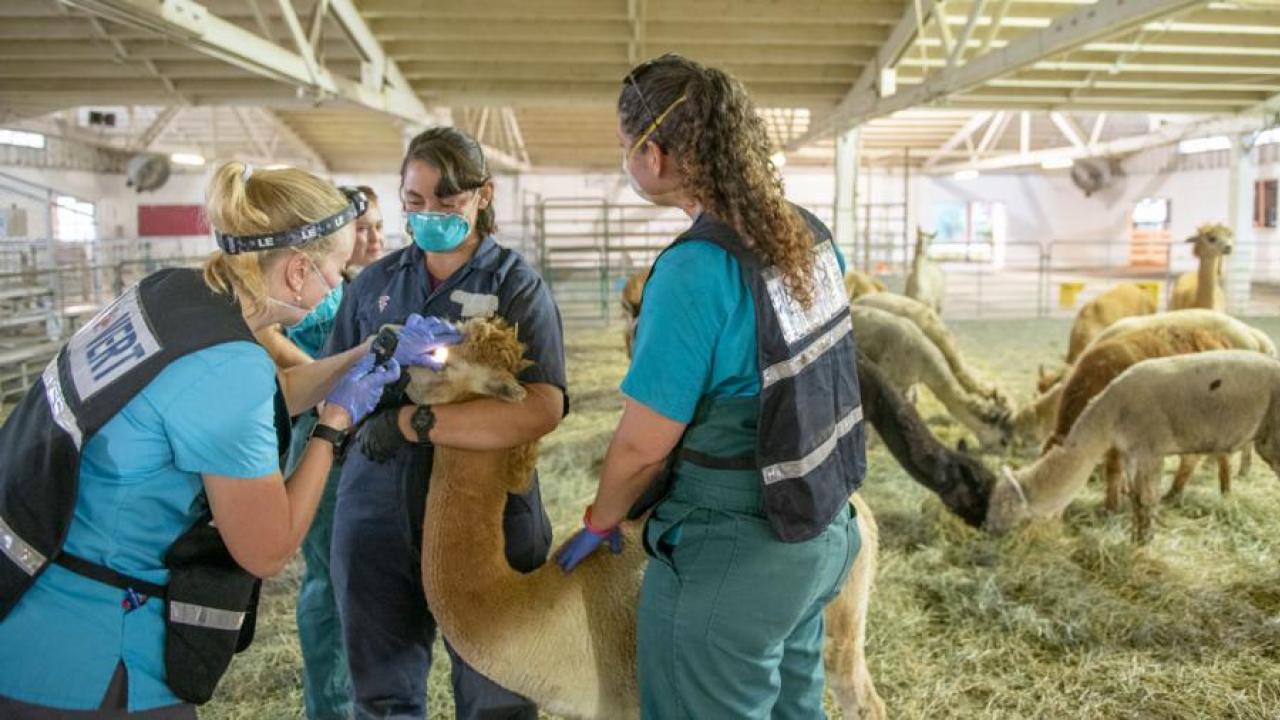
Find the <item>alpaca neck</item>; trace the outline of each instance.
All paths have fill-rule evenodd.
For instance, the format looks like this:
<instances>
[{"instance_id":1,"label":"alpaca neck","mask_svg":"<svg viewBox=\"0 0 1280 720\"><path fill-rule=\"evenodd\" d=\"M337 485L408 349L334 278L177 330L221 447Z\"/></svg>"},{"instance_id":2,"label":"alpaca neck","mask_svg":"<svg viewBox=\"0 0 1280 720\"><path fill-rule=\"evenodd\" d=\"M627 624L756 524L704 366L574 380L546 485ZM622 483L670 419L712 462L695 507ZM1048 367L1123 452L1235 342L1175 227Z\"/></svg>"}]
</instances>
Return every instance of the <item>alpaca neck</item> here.
<instances>
[{"instance_id":1,"label":"alpaca neck","mask_svg":"<svg viewBox=\"0 0 1280 720\"><path fill-rule=\"evenodd\" d=\"M1031 514L1038 516L1051 515L1061 511L1082 489L1093 469L1113 443L1114 423L1106 406L1095 403L1078 420L1062 445L1054 447L1032 465L1018 473L1018 480L1027 499Z\"/></svg>"},{"instance_id":2,"label":"alpaca neck","mask_svg":"<svg viewBox=\"0 0 1280 720\"><path fill-rule=\"evenodd\" d=\"M1214 309L1215 292L1218 285L1221 263L1221 256L1217 255L1202 257L1199 265L1197 277L1196 307Z\"/></svg>"},{"instance_id":3,"label":"alpaca neck","mask_svg":"<svg viewBox=\"0 0 1280 720\"><path fill-rule=\"evenodd\" d=\"M508 495L505 488L523 486L532 471L532 462L521 462L522 455L532 456L532 447L511 450L477 451L438 447L435 451L423 529L422 560L423 582L430 607L447 635L456 634L474 639L485 637L487 628L494 629L494 618L501 617L510 600L528 578L511 568L506 557L503 518Z\"/></svg>"},{"instance_id":4,"label":"alpaca neck","mask_svg":"<svg viewBox=\"0 0 1280 720\"><path fill-rule=\"evenodd\" d=\"M914 254L911 266L911 274L918 275L921 271L925 258L925 245L923 237L918 235L915 245Z\"/></svg>"}]
</instances>

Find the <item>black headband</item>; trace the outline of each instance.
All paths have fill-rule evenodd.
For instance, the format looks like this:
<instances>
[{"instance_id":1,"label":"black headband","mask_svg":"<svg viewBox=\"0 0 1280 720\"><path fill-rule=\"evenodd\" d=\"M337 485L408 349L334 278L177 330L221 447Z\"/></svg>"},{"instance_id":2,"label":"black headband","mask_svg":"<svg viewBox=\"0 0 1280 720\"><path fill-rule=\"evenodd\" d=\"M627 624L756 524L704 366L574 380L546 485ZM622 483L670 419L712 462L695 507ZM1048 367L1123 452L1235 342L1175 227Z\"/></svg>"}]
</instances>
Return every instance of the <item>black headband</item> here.
<instances>
[{"instance_id":1,"label":"black headband","mask_svg":"<svg viewBox=\"0 0 1280 720\"><path fill-rule=\"evenodd\" d=\"M368 210L369 202L364 193L355 188L341 186L339 189L347 199L348 205L337 213L312 223L308 223L296 228L277 232L238 236L215 231L214 235L218 245L225 253L233 255L245 252L258 252L302 244L333 233L360 217Z\"/></svg>"}]
</instances>

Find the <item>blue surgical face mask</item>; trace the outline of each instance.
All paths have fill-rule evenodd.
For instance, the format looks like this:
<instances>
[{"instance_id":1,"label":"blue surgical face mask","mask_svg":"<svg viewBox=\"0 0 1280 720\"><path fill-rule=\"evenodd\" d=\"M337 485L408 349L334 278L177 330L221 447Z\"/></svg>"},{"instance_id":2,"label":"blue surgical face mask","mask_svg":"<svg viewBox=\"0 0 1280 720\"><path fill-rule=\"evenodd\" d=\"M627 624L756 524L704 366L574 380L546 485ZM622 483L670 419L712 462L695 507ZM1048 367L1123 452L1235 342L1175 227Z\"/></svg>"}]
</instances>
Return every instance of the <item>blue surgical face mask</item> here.
<instances>
[{"instance_id":1,"label":"blue surgical face mask","mask_svg":"<svg viewBox=\"0 0 1280 720\"><path fill-rule=\"evenodd\" d=\"M290 323L281 322L282 329L289 330L295 328L311 314L329 302L335 303L340 302L341 297L339 293L341 286L341 282L337 286L331 287L329 292L314 308L307 308L268 296L267 302L294 310L303 312L301 317L297 321ZM321 282L328 288L328 281L311 258L306 257L314 274L319 277Z\"/></svg>"},{"instance_id":2,"label":"blue surgical face mask","mask_svg":"<svg viewBox=\"0 0 1280 720\"><path fill-rule=\"evenodd\" d=\"M444 253L452 251L459 247L470 232L470 225L466 218L459 214L424 211L424 212L407 212L406 219L407 228L416 245L425 252Z\"/></svg>"}]
</instances>

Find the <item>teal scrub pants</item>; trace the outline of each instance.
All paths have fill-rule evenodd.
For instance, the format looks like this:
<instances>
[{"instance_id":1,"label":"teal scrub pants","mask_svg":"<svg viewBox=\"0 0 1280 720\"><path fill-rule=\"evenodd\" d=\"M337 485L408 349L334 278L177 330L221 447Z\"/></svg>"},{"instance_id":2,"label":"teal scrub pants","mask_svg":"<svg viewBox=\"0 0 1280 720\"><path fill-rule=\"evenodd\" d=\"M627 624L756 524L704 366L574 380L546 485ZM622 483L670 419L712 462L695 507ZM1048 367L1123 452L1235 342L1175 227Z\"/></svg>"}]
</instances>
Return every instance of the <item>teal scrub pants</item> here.
<instances>
[{"instance_id":1,"label":"teal scrub pants","mask_svg":"<svg viewBox=\"0 0 1280 720\"><path fill-rule=\"evenodd\" d=\"M341 466L335 466L330 472L314 519L301 547L305 568L297 600L296 617L303 662L303 689L306 717L310 720L344 720L353 717L353 698L347 660L330 571L330 550L333 534L333 520ZM290 473L300 460L311 430L317 419L315 413L307 413L295 420L292 440L287 466Z\"/></svg>"},{"instance_id":2,"label":"teal scrub pants","mask_svg":"<svg viewBox=\"0 0 1280 720\"><path fill-rule=\"evenodd\" d=\"M763 513L758 474L747 472L718 472L714 477L676 478L672 494L656 508L645 528L644 543L650 559L643 581L638 616L638 659L642 717L654 720L752 718L783 720L822 718L825 681L822 660L825 606L839 593L860 547L860 537L851 505L814 539L796 544L778 541Z\"/></svg>"}]
</instances>

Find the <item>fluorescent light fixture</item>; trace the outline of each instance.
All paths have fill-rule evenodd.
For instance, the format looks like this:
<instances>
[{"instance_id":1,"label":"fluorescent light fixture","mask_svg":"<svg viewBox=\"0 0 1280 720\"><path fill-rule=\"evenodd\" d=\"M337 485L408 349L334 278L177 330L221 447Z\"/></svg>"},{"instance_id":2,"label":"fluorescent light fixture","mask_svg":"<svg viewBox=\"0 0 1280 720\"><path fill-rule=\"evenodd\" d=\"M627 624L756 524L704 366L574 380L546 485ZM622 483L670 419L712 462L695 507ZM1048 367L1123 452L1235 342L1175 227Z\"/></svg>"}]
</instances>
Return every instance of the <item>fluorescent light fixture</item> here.
<instances>
[{"instance_id":1,"label":"fluorescent light fixture","mask_svg":"<svg viewBox=\"0 0 1280 720\"><path fill-rule=\"evenodd\" d=\"M170 154L170 160L175 163L180 165L195 166L203 166L206 161L203 156L196 154L179 152Z\"/></svg>"},{"instance_id":2,"label":"fluorescent light fixture","mask_svg":"<svg viewBox=\"0 0 1280 720\"><path fill-rule=\"evenodd\" d=\"M270 170L276 170L287 169L291 167L290 165L286 164L280 164L279 163L275 164L266 165L263 169Z\"/></svg>"},{"instance_id":3,"label":"fluorescent light fixture","mask_svg":"<svg viewBox=\"0 0 1280 720\"><path fill-rule=\"evenodd\" d=\"M45 138L42 134L16 130L4 129L0 129L0 144L37 149L41 149L45 147Z\"/></svg>"},{"instance_id":4,"label":"fluorescent light fixture","mask_svg":"<svg viewBox=\"0 0 1280 720\"><path fill-rule=\"evenodd\" d=\"M953 179L963 181L972 180L978 178L980 174L978 170L970 169L958 171L953 174Z\"/></svg>"},{"instance_id":5,"label":"fluorescent light fixture","mask_svg":"<svg viewBox=\"0 0 1280 720\"><path fill-rule=\"evenodd\" d=\"M787 158L783 151L779 150L770 156L770 159L776 167L780 169L786 166Z\"/></svg>"},{"instance_id":6,"label":"fluorescent light fixture","mask_svg":"<svg viewBox=\"0 0 1280 720\"><path fill-rule=\"evenodd\" d=\"M1074 163L1073 159L1068 157L1048 157L1041 162L1042 169L1063 169L1072 167Z\"/></svg>"},{"instance_id":7,"label":"fluorescent light fixture","mask_svg":"<svg viewBox=\"0 0 1280 720\"><path fill-rule=\"evenodd\" d=\"M1232 149L1232 143L1229 137L1223 135L1190 139L1182 141L1178 144L1178 153L1184 155Z\"/></svg>"}]
</instances>

